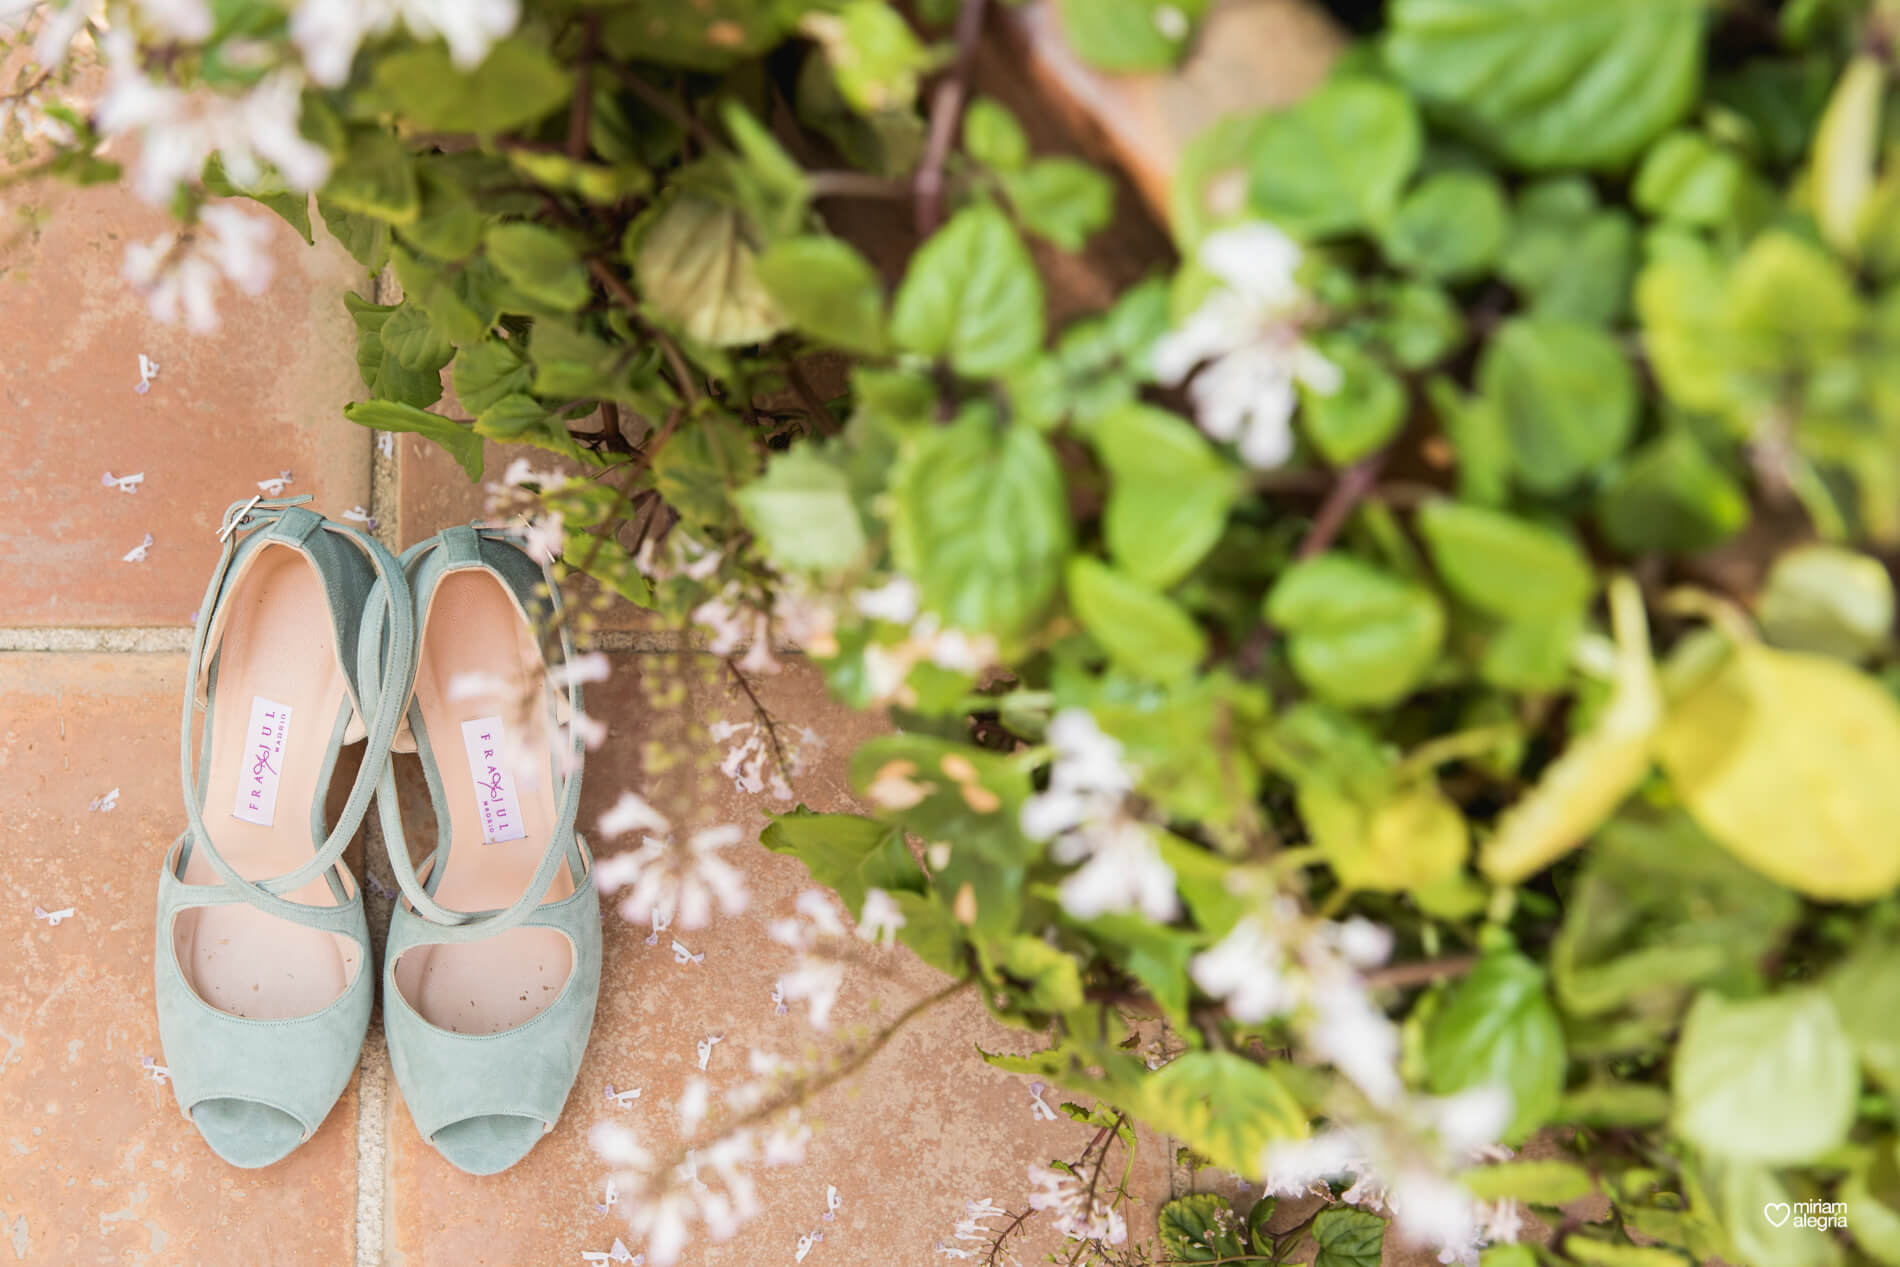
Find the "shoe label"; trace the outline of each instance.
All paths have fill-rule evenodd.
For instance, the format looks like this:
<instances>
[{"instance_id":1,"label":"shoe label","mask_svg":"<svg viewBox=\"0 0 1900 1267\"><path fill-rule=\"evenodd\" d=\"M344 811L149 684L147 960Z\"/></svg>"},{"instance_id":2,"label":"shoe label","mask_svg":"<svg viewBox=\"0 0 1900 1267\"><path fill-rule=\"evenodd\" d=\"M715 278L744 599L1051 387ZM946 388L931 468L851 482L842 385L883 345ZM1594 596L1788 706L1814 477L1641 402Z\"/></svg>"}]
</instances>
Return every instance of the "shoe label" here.
<instances>
[{"instance_id":1,"label":"shoe label","mask_svg":"<svg viewBox=\"0 0 1900 1267\"><path fill-rule=\"evenodd\" d=\"M484 843L501 843L523 838L526 834L513 777L504 760L505 730L501 717L489 717L462 722L462 729L467 757L482 818Z\"/></svg>"},{"instance_id":2,"label":"shoe label","mask_svg":"<svg viewBox=\"0 0 1900 1267\"><path fill-rule=\"evenodd\" d=\"M254 696L252 706L242 767L237 785L233 815L240 820L267 827L273 824L292 707L261 696Z\"/></svg>"}]
</instances>

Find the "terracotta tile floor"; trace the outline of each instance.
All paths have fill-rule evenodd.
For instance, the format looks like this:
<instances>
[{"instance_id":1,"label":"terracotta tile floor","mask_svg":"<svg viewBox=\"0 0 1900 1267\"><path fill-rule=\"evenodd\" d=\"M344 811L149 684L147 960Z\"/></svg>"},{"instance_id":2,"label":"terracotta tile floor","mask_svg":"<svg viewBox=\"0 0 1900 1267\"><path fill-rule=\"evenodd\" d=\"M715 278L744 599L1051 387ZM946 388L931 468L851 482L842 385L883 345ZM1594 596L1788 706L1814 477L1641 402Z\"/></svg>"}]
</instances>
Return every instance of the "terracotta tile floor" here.
<instances>
[{"instance_id":1,"label":"terracotta tile floor","mask_svg":"<svg viewBox=\"0 0 1900 1267\"><path fill-rule=\"evenodd\" d=\"M276 1168L248 1173L218 1163L140 1061L160 1055L149 994L154 872L182 821L174 760L184 632L200 599L222 507L283 469L331 515L363 506L397 545L479 512L479 498L454 467L406 436L385 460L338 409L360 389L340 293L368 282L332 243L309 248L283 229L277 287L255 301L226 296L223 331L200 339L155 324L117 278L124 241L157 232L161 223L122 193L38 188L0 196L0 221L38 227L0 241L0 309L12 338L0 342L0 548L7 605L0 619L0 1206L0 1260L40 1264L569 1264L626 1234L616 1214L597 1213L602 1173L583 1138L594 1120L620 1118L663 1148L699 1038L720 1034L707 1071L717 1093L746 1075L749 1047L802 1063L861 1037L944 980L901 949L876 952L850 974L828 1035L813 1031L800 1009L777 1017L769 993L786 953L764 933L807 883L801 865L746 843L733 851L753 890L748 911L686 938L705 962L683 966L609 911L602 1005L585 1066L563 1122L519 1168L485 1180L456 1173L416 1137L373 1027L359 1077L314 1140ZM855 1081L830 1090L807 1110L817 1130L804 1165L760 1174L767 1211L725 1246L693 1245L688 1264L791 1263L799 1235L823 1228L808 1267L924 1264L974 1196L1021 1208L1027 1163L1075 1154L1088 1132L1070 1121L1037 1122L1026 1083L984 1066L973 1047L1029 1050L1037 1038L994 1025L974 998L959 998L905 1031ZM772 804L739 793L719 774L707 724L751 713L719 662L675 636L624 636L592 705L612 730L586 771L585 825L626 786L644 790L683 826L736 821L754 838ZM872 723L831 703L810 667L795 663L759 690L780 722L819 735L797 795L815 808L847 808L843 762ZM1154 1139L1140 1158L1131 1226L1143 1236L1171 1183L1165 1141ZM134 393L140 351L162 365L149 393ZM146 475L136 494L101 485L106 471ZM379 836L365 832L370 873L388 882ZM643 1092L624 1110L606 1100L606 1083ZM843 1198L835 1221L820 1222L827 1184ZM154 541L143 563L120 561L149 531ZM112 811L88 806L116 786ZM34 914L73 909L56 927ZM1025 1262L1051 1243L1022 1241ZM616 627L652 631L632 615Z\"/></svg>"}]
</instances>

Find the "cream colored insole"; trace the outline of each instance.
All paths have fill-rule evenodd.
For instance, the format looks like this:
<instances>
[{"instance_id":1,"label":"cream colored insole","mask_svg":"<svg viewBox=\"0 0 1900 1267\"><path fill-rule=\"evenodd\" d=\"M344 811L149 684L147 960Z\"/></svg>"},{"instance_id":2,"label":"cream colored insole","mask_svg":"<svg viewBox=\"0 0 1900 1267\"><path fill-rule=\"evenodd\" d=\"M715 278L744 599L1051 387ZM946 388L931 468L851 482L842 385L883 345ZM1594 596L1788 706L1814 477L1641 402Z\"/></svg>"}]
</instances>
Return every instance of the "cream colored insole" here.
<instances>
[{"instance_id":1,"label":"cream colored insole","mask_svg":"<svg viewBox=\"0 0 1900 1267\"><path fill-rule=\"evenodd\" d=\"M486 571L462 571L442 578L426 614L414 693L449 808L449 823L438 825L437 840L451 847L436 856L442 875L433 895L442 906L455 911L494 910L512 905L526 890L553 834L557 816L545 708L545 674L536 640L510 594ZM566 936L551 929L522 927L470 943L417 946L401 954L394 977L405 999L430 1023L455 1032L485 1034L512 1028L532 1018L556 998L572 970L572 948ZM462 699L451 699L453 682L464 677L498 680L501 689ZM572 879L563 865L542 901L553 902L573 893ZM515 804L508 804L496 773L511 781ZM471 741L483 781L471 766ZM464 725L498 719L499 727ZM480 746L485 734L494 746Z\"/></svg>"},{"instance_id":2,"label":"cream colored insole","mask_svg":"<svg viewBox=\"0 0 1900 1267\"><path fill-rule=\"evenodd\" d=\"M304 556L286 545L265 544L237 579L221 647L211 711L212 738L203 822L220 855L243 877L256 880L292 871L312 857L312 807L325 795L318 778L347 689L333 648L334 633L321 580ZM201 999L227 1013L254 1018L285 1018L313 1013L338 998L360 967L360 946L350 937L305 927L242 903L186 909L173 921L174 946L186 977ZM336 905L336 899L322 876L283 897L310 905ZM189 884L217 884L220 880L201 850L193 850L182 877ZM251 820L237 817L240 796ZM265 799L274 777L274 807Z\"/></svg>"}]
</instances>

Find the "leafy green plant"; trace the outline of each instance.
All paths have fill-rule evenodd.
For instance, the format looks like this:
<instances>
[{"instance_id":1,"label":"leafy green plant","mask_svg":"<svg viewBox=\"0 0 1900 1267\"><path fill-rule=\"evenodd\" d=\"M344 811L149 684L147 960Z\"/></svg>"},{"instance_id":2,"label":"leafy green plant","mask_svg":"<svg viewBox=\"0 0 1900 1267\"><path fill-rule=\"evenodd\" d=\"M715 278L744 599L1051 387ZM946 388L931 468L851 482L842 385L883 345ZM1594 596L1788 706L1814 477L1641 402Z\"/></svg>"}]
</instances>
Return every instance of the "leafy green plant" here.
<instances>
[{"instance_id":1,"label":"leafy green plant","mask_svg":"<svg viewBox=\"0 0 1900 1267\"><path fill-rule=\"evenodd\" d=\"M775 641L796 640L854 707L888 708L899 729L851 758L863 815L782 814L764 840L1047 1048L988 1060L1100 1101L1097 1145L1048 1179L1041 1204L1095 1261L1372 1264L1390 1232L1468 1262L1655 1267L1715 1256L1760 1267L1900 1261L1895 1119L1900 729L1892 570L1900 555L1900 10L1886 0L1398 0L1322 88L1294 107L1223 121L1184 155L1171 210L1179 258L1096 314L1051 329L1047 261L1082 249L1118 209L1107 177L1073 157L1037 155L1007 108L966 91L983 4L921 3L918 27L876 2L539 2L496 30L389 20L323 60L303 9L219 3L203 29L130 5L103 47L124 74L133 37L164 46L172 89L228 103L245 142L202 140L187 169L149 174L186 226L131 269L159 311L199 313L219 272L247 285L218 196L248 195L307 231L310 211L401 299L351 298L366 394L351 419L435 438L480 479L484 439L551 451L557 470L516 463L502 479L567 571L706 630L737 673L769 670ZM1158 1248L1114 1236L1122 1206L1090 1179L1139 1121L1272 1193L1247 1216L1202 1193L1159 1211ZM1190 45L1201 4L1057 4L1076 50L1111 71L1165 68ZM101 140L176 125L105 99L28 170L111 179ZM917 246L839 236L833 209L861 199L917 233ZM1843 1201L1845 1230L1764 1221L1765 1204ZM760 788L791 779L776 733L733 759ZM1279 1198L1323 1200L1298 1229L1267 1232ZM1548 1243L1512 1245L1532 1216L1554 1227ZM1165 1037L1143 1050L1130 1025L1159 1020ZM1533 1136L1555 1155L1510 1159Z\"/></svg>"}]
</instances>

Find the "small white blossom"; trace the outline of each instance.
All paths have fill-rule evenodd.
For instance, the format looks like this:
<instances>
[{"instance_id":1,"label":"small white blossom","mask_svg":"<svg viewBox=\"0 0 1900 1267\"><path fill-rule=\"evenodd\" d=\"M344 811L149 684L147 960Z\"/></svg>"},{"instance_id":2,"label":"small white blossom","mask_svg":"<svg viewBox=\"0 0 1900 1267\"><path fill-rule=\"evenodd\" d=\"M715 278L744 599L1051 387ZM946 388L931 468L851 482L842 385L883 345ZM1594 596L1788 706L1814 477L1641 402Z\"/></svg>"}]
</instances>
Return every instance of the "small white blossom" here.
<instances>
[{"instance_id":1,"label":"small white blossom","mask_svg":"<svg viewBox=\"0 0 1900 1267\"><path fill-rule=\"evenodd\" d=\"M89 811L100 812L111 812L116 809L120 791L119 787L115 787L108 792L92 800L88 807Z\"/></svg>"},{"instance_id":2,"label":"small white blossom","mask_svg":"<svg viewBox=\"0 0 1900 1267\"><path fill-rule=\"evenodd\" d=\"M75 913L74 908L68 907L50 911L36 905L34 909L34 918L44 920L49 927L56 927Z\"/></svg>"},{"instance_id":3,"label":"small white blossom","mask_svg":"<svg viewBox=\"0 0 1900 1267\"><path fill-rule=\"evenodd\" d=\"M885 944L894 942L897 931L906 925L906 921L899 905L890 894L879 888L872 887L867 889L862 911L858 922L857 935L864 940Z\"/></svg>"},{"instance_id":4,"label":"small white blossom","mask_svg":"<svg viewBox=\"0 0 1900 1267\"><path fill-rule=\"evenodd\" d=\"M1136 771L1123 760L1120 743L1103 732L1085 709L1063 709L1050 722L1047 739L1055 750L1047 789L1025 800L1020 815L1020 827L1032 840L1053 840L1051 854L1057 862L1082 865L1063 880L1058 893L1065 911L1086 920L1114 911L1138 910L1157 922L1168 922L1179 913L1174 874L1161 855L1151 827L1130 815L1126 800L1136 781Z\"/></svg>"},{"instance_id":5,"label":"small white blossom","mask_svg":"<svg viewBox=\"0 0 1900 1267\"><path fill-rule=\"evenodd\" d=\"M710 1088L706 1079L695 1077L689 1079L676 1108L682 1135L690 1137L697 1131L708 1110L710 1101ZM709 1055L710 1047L704 1048Z\"/></svg>"},{"instance_id":6,"label":"small white blossom","mask_svg":"<svg viewBox=\"0 0 1900 1267\"><path fill-rule=\"evenodd\" d=\"M676 916L683 931L709 926L715 907L729 917L743 913L750 898L743 874L719 855L719 851L739 842L743 834L736 825L722 825L695 831L681 845L668 837L644 836L641 847L605 858L597 864L595 879L601 891L609 894L625 889L619 908L623 918L636 923L652 919L656 911L667 911L669 921ZM620 818L639 817L638 809L621 812Z\"/></svg>"},{"instance_id":7,"label":"small white blossom","mask_svg":"<svg viewBox=\"0 0 1900 1267\"><path fill-rule=\"evenodd\" d=\"M920 600L917 585L907 577L899 575L893 577L883 585L873 589L856 591L851 597L852 604L860 613L870 618L896 624L908 625L918 617Z\"/></svg>"},{"instance_id":8,"label":"small white blossom","mask_svg":"<svg viewBox=\"0 0 1900 1267\"><path fill-rule=\"evenodd\" d=\"M597 819L597 831L604 837L615 837L639 830L661 833L671 832L671 824L665 815L644 798L631 791L623 791L614 805Z\"/></svg>"},{"instance_id":9,"label":"small white blossom","mask_svg":"<svg viewBox=\"0 0 1900 1267\"><path fill-rule=\"evenodd\" d=\"M699 1040L696 1046L697 1061L699 1070L703 1072L707 1069L713 1047L723 1040L724 1035L711 1035Z\"/></svg>"},{"instance_id":10,"label":"small white blossom","mask_svg":"<svg viewBox=\"0 0 1900 1267\"><path fill-rule=\"evenodd\" d=\"M216 204L201 208L197 225L182 235L172 231L147 242L127 245L122 275L145 295L152 317L169 324L183 318L189 330L205 334L220 324L214 294L219 280L229 281L246 294L259 294L269 283L274 268L266 247L272 231L266 221L228 205Z\"/></svg>"},{"instance_id":11,"label":"small white blossom","mask_svg":"<svg viewBox=\"0 0 1900 1267\"><path fill-rule=\"evenodd\" d=\"M1294 444L1291 422L1297 401L1296 384L1328 396L1340 388L1340 371L1303 338L1300 325L1308 300L1296 277L1303 256L1298 245L1270 224L1250 223L1210 234L1197 252L1201 265L1223 283L1182 326L1156 343L1152 360L1158 380L1167 386L1178 386L1200 366L1189 387L1202 429L1213 439L1235 442L1243 461L1256 468L1278 467L1292 455Z\"/></svg>"},{"instance_id":12,"label":"small white blossom","mask_svg":"<svg viewBox=\"0 0 1900 1267\"><path fill-rule=\"evenodd\" d=\"M134 388L135 392L142 395L147 394L159 373L160 365L141 352L138 357L140 379Z\"/></svg>"},{"instance_id":13,"label":"small white blossom","mask_svg":"<svg viewBox=\"0 0 1900 1267\"><path fill-rule=\"evenodd\" d=\"M282 496L286 486L293 482L292 472L284 470L276 477L256 482L256 486L264 496L274 498Z\"/></svg>"},{"instance_id":14,"label":"small white blossom","mask_svg":"<svg viewBox=\"0 0 1900 1267\"><path fill-rule=\"evenodd\" d=\"M683 966L690 964L696 965L703 964L705 957L704 952L694 952L678 939L674 939L670 945L674 956L675 963Z\"/></svg>"},{"instance_id":15,"label":"small white blossom","mask_svg":"<svg viewBox=\"0 0 1900 1267\"><path fill-rule=\"evenodd\" d=\"M140 545L133 548L122 556L122 562L137 563L147 560L149 548L155 543L151 533L145 533Z\"/></svg>"},{"instance_id":16,"label":"small white blossom","mask_svg":"<svg viewBox=\"0 0 1900 1267\"><path fill-rule=\"evenodd\" d=\"M145 477L143 472L125 476L115 476L108 470L102 476L101 482L102 486L115 488L122 493L129 494L137 494L138 486L144 482Z\"/></svg>"},{"instance_id":17,"label":"small white blossom","mask_svg":"<svg viewBox=\"0 0 1900 1267\"><path fill-rule=\"evenodd\" d=\"M1047 1083L1037 1080L1030 1083L1032 1121L1046 1120L1051 1121L1058 1120L1059 1116L1055 1109L1050 1106L1043 1097L1048 1090Z\"/></svg>"},{"instance_id":18,"label":"small white blossom","mask_svg":"<svg viewBox=\"0 0 1900 1267\"><path fill-rule=\"evenodd\" d=\"M1046 1167L1030 1165L1029 1178L1035 1189L1027 1199L1031 1209L1051 1212L1051 1226L1069 1239L1097 1241L1113 1245L1120 1245L1128 1238L1124 1217L1097 1195L1092 1199L1076 1175Z\"/></svg>"},{"instance_id":19,"label":"small white blossom","mask_svg":"<svg viewBox=\"0 0 1900 1267\"><path fill-rule=\"evenodd\" d=\"M305 64L313 79L332 88L347 80L357 51L364 40L387 32L400 20L419 41L426 43L439 34L445 41L455 65L469 71L483 63L492 45L512 33L519 19L519 0L302 0L291 19L291 36L302 52Z\"/></svg>"}]
</instances>

